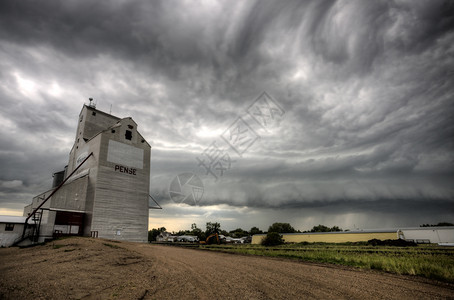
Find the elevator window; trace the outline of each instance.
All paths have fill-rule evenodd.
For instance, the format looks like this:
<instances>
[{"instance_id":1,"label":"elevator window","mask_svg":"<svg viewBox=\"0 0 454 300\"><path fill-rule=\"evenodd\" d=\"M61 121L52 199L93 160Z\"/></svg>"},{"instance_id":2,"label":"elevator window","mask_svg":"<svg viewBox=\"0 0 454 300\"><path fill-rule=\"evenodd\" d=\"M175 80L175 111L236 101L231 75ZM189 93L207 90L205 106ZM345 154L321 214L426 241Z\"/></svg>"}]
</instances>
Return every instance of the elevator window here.
<instances>
[{"instance_id":1,"label":"elevator window","mask_svg":"<svg viewBox=\"0 0 454 300\"><path fill-rule=\"evenodd\" d=\"M132 132L130 130L126 130L125 137L127 140L131 140L132 138Z\"/></svg>"}]
</instances>

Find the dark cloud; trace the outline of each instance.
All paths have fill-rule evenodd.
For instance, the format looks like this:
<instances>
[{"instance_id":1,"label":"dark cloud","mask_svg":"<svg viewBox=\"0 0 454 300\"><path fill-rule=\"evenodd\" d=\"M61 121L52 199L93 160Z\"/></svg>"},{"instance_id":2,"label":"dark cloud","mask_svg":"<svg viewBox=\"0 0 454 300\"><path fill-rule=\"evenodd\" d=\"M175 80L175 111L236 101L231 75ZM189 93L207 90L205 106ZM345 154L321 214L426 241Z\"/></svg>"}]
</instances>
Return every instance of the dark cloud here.
<instances>
[{"instance_id":1,"label":"dark cloud","mask_svg":"<svg viewBox=\"0 0 454 300\"><path fill-rule=\"evenodd\" d=\"M452 217L454 167L453 85L454 5L448 1L289 1L281 2L265 1L219 2L141 1L130 2L48 1L2 1L0 5L0 54L1 144L0 209L20 209L34 195L50 187L52 173L63 168L72 145L78 112L88 97L94 97L100 109L122 117L131 116L139 123L139 129L152 146L151 192L168 211L155 218L179 218L187 212L192 218L219 218L233 227L288 219L301 227L336 220L342 226L378 226L380 218L392 226L407 225L440 221L437 216ZM215 182L195 160L214 140L227 151L228 145L219 137L238 116L243 116L261 137L242 157L229 150L235 163ZM193 171L204 180L205 192L197 213L194 207L174 207L167 193L169 183L176 174ZM265 132L245 111L264 90L286 110L282 122ZM306 216L302 222L298 214Z\"/></svg>"}]
</instances>

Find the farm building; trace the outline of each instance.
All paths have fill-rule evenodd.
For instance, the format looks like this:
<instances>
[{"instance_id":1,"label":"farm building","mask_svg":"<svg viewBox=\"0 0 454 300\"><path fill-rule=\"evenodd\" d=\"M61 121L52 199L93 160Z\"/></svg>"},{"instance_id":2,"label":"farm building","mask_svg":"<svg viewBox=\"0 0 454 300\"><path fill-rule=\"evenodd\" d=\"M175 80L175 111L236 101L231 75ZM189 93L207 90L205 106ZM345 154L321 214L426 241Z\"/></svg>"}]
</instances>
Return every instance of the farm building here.
<instances>
[{"instance_id":1,"label":"farm building","mask_svg":"<svg viewBox=\"0 0 454 300\"><path fill-rule=\"evenodd\" d=\"M147 242L148 220L148 207L150 172L150 159L151 147L137 130L137 125L132 118L119 118L96 109L90 101L90 105L84 105L79 116L77 130L73 147L69 155L69 161L64 170L54 174L54 182L51 189L34 197L31 204L24 208L24 217L38 219L38 240L41 241L56 235L72 235L95 236L105 238L141 242ZM24 231L24 235L29 235L32 231L28 232Z\"/></svg>"},{"instance_id":2,"label":"farm building","mask_svg":"<svg viewBox=\"0 0 454 300\"><path fill-rule=\"evenodd\" d=\"M283 238L286 243L316 242L335 243L356 242L367 241L373 239L377 239L381 240L392 239L394 240L399 238L413 241L417 243L430 243L447 244L454 243L454 227L419 227L415 228L391 229L359 230L354 231L332 232L294 233L282 233ZM257 234L252 237L252 244L260 244L266 234Z\"/></svg>"},{"instance_id":3,"label":"farm building","mask_svg":"<svg viewBox=\"0 0 454 300\"><path fill-rule=\"evenodd\" d=\"M23 231L26 217L18 216L0 216L0 247L9 247L21 238ZM30 220L30 224L34 221Z\"/></svg>"},{"instance_id":4,"label":"farm building","mask_svg":"<svg viewBox=\"0 0 454 300\"><path fill-rule=\"evenodd\" d=\"M170 232L162 232L156 237L156 241L159 242L173 242L177 240L177 236L173 236Z\"/></svg>"},{"instance_id":5,"label":"farm building","mask_svg":"<svg viewBox=\"0 0 454 300\"><path fill-rule=\"evenodd\" d=\"M442 245L454 245L454 227L450 226L451 227L428 227L406 228L402 228L397 231L399 238L406 240L410 240L419 243L436 243Z\"/></svg>"}]
</instances>

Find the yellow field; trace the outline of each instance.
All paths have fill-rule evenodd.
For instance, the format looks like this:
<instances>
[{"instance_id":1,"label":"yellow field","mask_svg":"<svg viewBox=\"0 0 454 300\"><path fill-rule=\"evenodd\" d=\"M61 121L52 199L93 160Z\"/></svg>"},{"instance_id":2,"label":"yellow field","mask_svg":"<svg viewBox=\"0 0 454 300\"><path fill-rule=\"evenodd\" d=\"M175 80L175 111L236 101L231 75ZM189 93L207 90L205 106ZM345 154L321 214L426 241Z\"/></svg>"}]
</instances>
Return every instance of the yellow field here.
<instances>
[{"instance_id":1,"label":"yellow field","mask_svg":"<svg viewBox=\"0 0 454 300\"><path fill-rule=\"evenodd\" d=\"M316 242L333 243L358 242L363 241L367 241L373 239L378 239L382 240L391 239L398 239L397 232L360 232L358 233L319 233L303 234L305 233L297 234L283 234L283 238L286 243ZM254 235L252 238L252 244L260 244L262 240L266 235Z\"/></svg>"}]
</instances>

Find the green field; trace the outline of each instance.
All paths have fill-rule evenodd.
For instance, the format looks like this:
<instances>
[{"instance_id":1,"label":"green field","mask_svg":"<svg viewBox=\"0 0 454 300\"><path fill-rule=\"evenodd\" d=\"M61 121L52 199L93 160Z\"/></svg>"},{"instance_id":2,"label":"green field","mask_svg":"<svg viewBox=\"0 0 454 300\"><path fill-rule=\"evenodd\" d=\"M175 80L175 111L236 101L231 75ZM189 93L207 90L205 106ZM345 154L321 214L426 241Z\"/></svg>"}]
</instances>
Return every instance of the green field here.
<instances>
[{"instance_id":1,"label":"green field","mask_svg":"<svg viewBox=\"0 0 454 300\"><path fill-rule=\"evenodd\" d=\"M312 262L328 263L351 266L367 269L379 270L396 274L415 275L447 282L454 282L454 248L429 245L420 245L413 247L375 246L356 244L325 244L321 243L307 244L290 244L270 247L258 245L210 245L200 246L201 249L231 253L286 258Z\"/></svg>"}]
</instances>

